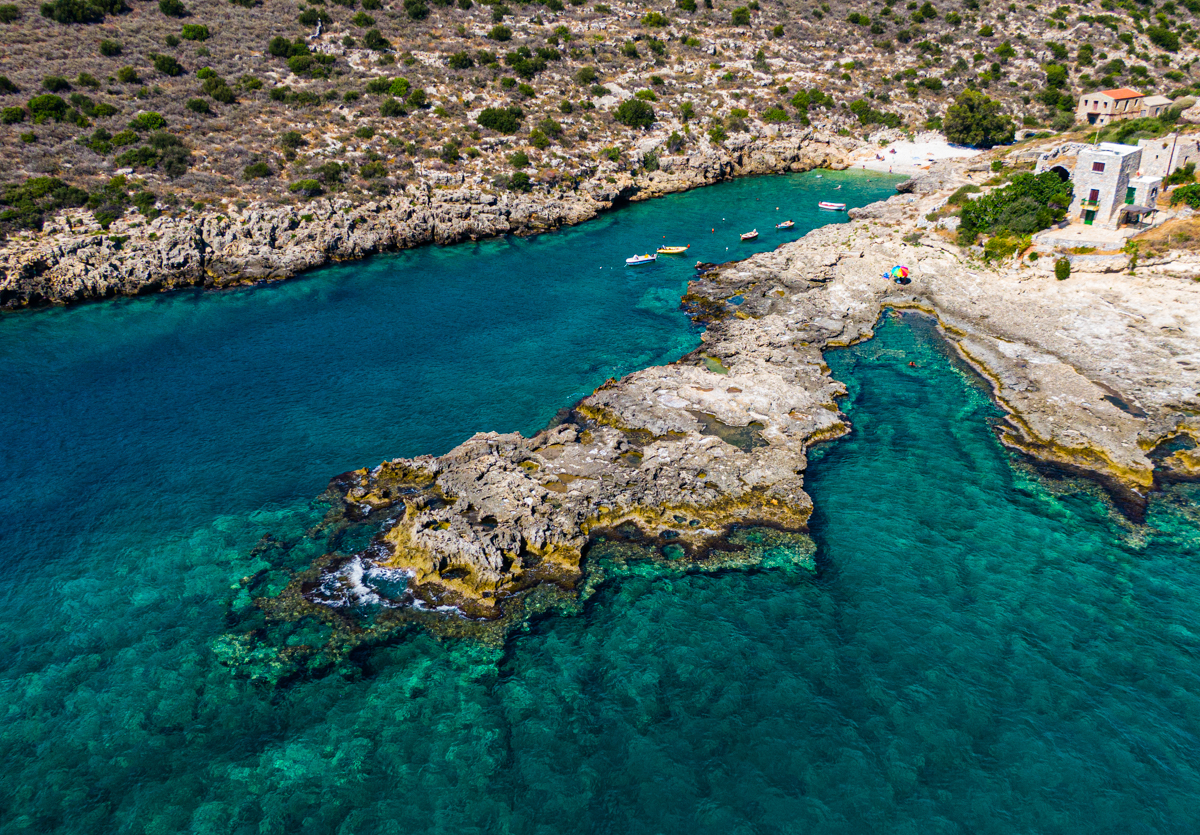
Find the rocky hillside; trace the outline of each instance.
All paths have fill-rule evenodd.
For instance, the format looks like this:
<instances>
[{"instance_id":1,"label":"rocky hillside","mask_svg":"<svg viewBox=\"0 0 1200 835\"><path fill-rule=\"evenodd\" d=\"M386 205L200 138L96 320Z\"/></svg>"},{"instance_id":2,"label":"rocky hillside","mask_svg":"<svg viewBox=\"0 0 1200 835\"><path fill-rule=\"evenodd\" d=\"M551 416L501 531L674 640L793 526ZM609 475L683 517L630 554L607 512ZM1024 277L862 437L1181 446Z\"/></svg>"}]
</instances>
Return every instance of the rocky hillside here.
<instances>
[{"instance_id":1,"label":"rocky hillside","mask_svg":"<svg viewBox=\"0 0 1200 835\"><path fill-rule=\"evenodd\" d=\"M320 194L361 205L417 185L474 187L488 193L559 192L586 180L613 181L623 172L655 169L662 154L685 154L772 134L782 125L810 124L847 135L868 132L883 124L935 128L953 97L965 87L983 88L1023 125L1065 129L1078 91L1122 83L1164 93L1189 94L1200 79L1193 69L1200 0L1161 4L1106 0L1068 5L872 0L803 4L789 0L633 2L486 3L469 0L321 0L315 4L225 0L24 0L0 6L0 184L0 232L9 245L30 237L65 207L86 227L156 218L237 211L260 202L301 206Z\"/></svg>"}]
</instances>

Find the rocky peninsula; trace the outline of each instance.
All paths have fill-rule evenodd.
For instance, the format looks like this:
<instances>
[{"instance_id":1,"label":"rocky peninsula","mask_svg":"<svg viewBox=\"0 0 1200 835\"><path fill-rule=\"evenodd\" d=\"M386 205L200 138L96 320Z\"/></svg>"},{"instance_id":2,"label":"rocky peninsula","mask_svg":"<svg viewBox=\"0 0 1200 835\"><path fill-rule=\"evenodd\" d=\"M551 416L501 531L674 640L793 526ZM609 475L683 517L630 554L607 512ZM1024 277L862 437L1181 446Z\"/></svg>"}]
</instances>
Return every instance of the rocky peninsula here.
<instances>
[{"instance_id":1,"label":"rocky peninsula","mask_svg":"<svg viewBox=\"0 0 1200 835\"><path fill-rule=\"evenodd\" d=\"M572 600L588 587L589 548L614 537L638 541L650 559L681 561L696 570L726 563L738 550L730 535L757 526L804 534L812 506L803 481L811 447L852 429L837 403L845 388L830 375L823 352L870 338L885 310L914 310L936 317L949 343L988 381L1006 417L998 431L1005 445L1047 463L1098 479L1136 517L1157 482L1200 475L1200 382L1200 289L1183 261L1174 273L1169 258L1134 275L1082 260L1067 281L1056 280L1051 258L984 264L972 250L951 245L925 220L966 180L966 163L948 162L903 185L904 193L854 212L853 223L823 227L772 252L708 269L691 282L683 304L706 327L701 348L677 361L611 380L575 406L566 420L528 439L517 434L480 434L443 456L398 459L336 477L329 486L327 528L347 528L369 521L380 533L354 555L332 550L297 574L282 594L257 599L266 622L313 618L333 628L331 641L302 664L318 666L403 624L418 622L439 632L479 634L521 616L530 600L548 592ZM368 629L337 603L352 602L364 564L408 579L403 595ZM897 263L910 267L909 283L900 285L885 274ZM250 643L230 649L230 659L246 659Z\"/></svg>"}]
</instances>

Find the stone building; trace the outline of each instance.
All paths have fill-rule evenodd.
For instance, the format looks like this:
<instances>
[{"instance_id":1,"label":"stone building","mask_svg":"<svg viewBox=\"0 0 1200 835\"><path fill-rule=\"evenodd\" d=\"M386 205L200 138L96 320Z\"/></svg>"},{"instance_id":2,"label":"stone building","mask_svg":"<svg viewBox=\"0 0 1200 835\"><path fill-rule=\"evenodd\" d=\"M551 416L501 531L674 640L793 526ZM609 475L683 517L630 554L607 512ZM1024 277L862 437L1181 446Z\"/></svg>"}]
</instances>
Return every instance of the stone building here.
<instances>
[{"instance_id":1,"label":"stone building","mask_svg":"<svg viewBox=\"0 0 1200 835\"><path fill-rule=\"evenodd\" d=\"M1153 212L1161 187L1162 177L1139 175L1143 151L1139 147L1114 143L1102 143L1079 150L1071 179L1074 186L1073 202L1068 212L1068 218L1073 221L1080 220L1085 224L1115 229L1125 222L1136 222Z\"/></svg>"},{"instance_id":2,"label":"stone building","mask_svg":"<svg viewBox=\"0 0 1200 835\"><path fill-rule=\"evenodd\" d=\"M1173 103L1172 99L1159 95L1152 95L1144 98L1142 102L1141 118L1156 117L1167 111Z\"/></svg>"},{"instance_id":3,"label":"stone building","mask_svg":"<svg viewBox=\"0 0 1200 835\"><path fill-rule=\"evenodd\" d=\"M1138 146L1142 151L1140 173L1147 176L1165 177L1190 163L1200 164L1200 135L1190 135L1184 136L1177 133L1158 138L1138 140Z\"/></svg>"},{"instance_id":4,"label":"stone building","mask_svg":"<svg viewBox=\"0 0 1200 835\"><path fill-rule=\"evenodd\" d=\"M1130 88L1116 88L1107 90L1083 94L1080 98L1076 113L1076 121L1102 126L1113 121L1141 117L1143 109L1143 94Z\"/></svg>"}]
</instances>

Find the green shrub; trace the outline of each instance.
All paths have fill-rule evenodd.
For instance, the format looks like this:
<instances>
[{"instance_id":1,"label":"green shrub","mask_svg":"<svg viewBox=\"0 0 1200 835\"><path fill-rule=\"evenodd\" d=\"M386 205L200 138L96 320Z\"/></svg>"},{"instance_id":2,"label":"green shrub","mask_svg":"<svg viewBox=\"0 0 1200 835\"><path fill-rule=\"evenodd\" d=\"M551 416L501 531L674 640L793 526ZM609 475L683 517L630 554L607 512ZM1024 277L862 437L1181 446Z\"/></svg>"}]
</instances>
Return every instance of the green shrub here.
<instances>
[{"instance_id":1,"label":"green shrub","mask_svg":"<svg viewBox=\"0 0 1200 835\"><path fill-rule=\"evenodd\" d=\"M289 191L305 197L311 198L320 195L324 190L322 184L315 179L303 179L289 184Z\"/></svg>"},{"instance_id":2,"label":"green shrub","mask_svg":"<svg viewBox=\"0 0 1200 835\"><path fill-rule=\"evenodd\" d=\"M371 125L365 125L356 129L354 134L357 138L369 140L375 136L376 131Z\"/></svg>"},{"instance_id":3,"label":"green shrub","mask_svg":"<svg viewBox=\"0 0 1200 835\"><path fill-rule=\"evenodd\" d=\"M184 68L174 57L166 55L151 53L148 56L158 72L171 77L177 77L187 72Z\"/></svg>"},{"instance_id":4,"label":"green shrub","mask_svg":"<svg viewBox=\"0 0 1200 835\"><path fill-rule=\"evenodd\" d=\"M959 238L965 242L973 241L978 234L1030 234L1045 229L1064 218L1072 199L1073 188L1071 183L1061 181L1056 174L1049 172L1039 175L1023 172L1014 176L1010 184L976 199L965 201L960 216Z\"/></svg>"},{"instance_id":5,"label":"green shrub","mask_svg":"<svg viewBox=\"0 0 1200 835\"><path fill-rule=\"evenodd\" d=\"M364 12L359 11L351 19L351 23L360 28L369 28L375 26L376 20L374 17Z\"/></svg>"},{"instance_id":6,"label":"green shrub","mask_svg":"<svg viewBox=\"0 0 1200 835\"><path fill-rule=\"evenodd\" d=\"M954 192L947 200L947 205L958 206L963 204L968 201L970 194L979 193L983 190L978 185L969 184L961 187Z\"/></svg>"},{"instance_id":7,"label":"green shrub","mask_svg":"<svg viewBox=\"0 0 1200 835\"><path fill-rule=\"evenodd\" d=\"M1071 270L1071 264L1069 259L1062 257L1055 261L1055 276L1057 280L1062 281L1069 278Z\"/></svg>"},{"instance_id":8,"label":"green shrub","mask_svg":"<svg viewBox=\"0 0 1200 835\"><path fill-rule=\"evenodd\" d=\"M522 150L518 150L508 157L508 162L515 168L522 169L530 167L530 159L526 152Z\"/></svg>"},{"instance_id":9,"label":"green shrub","mask_svg":"<svg viewBox=\"0 0 1200 835\"><path fill-rule=\"evenodd\" d=\"M440 159L447 164L455 164L461 159L460 146L456 143L451 141L444 144L439 154Z\"/></svg>"},{"instance_id":10,"label":"green shrub","mask_svg":"<svg viewBox=\"0 0 1200 835\"><path fill-rule=\"evenodd\" d=\"M181 0L159 0L158 7L163 14L171 17L180 18L188 16L189 13Z\"/></svg>"},{"instance_id":11,"label":"green shrub","mask_svg":"<svg viewBox=\"0 0 1200 835\"><path fill-rule=\"evenodd\" d=\"M15 106L3 108L0 112L0 123L7 125L14 124L24 121L26 117L26 112L23 107Z\"/></svg>"},{"instance_id":12,"label":"green shrub","mask_svg":"<svg viewBox=\"0 0 1200 835\"><path fill-rule=\"evenodd\" d=\"M417 109L427 109L430 105L429 100L427 95L423 88L415 88L408 96L406 100L407 106Z\"/></svg>"},{"instance_id":13,"label":"green shrub","mask_svg":"<svg viewBox=\"0 0 1200 835\"><path fill-rule=\"evenodd\" d=\"M763 111L761 117L764 122L771 123L782 123L788 121L788 114L782 107L776 106L772 106Z\"/></svg>"},{"instance_id":14,"label":"green shrub","mask_svg":"<svg viewBox=\"0 0 1200 835\"><path fill-rule=\"evenodd\" d=\"M621 103L614 112L614 119L624 125L634 128L640 127L644 128L652 125L655 120L655 113L653 108L649 103L637 98L631 98Z\"/></svg>"},{"instance_id":15,"label":"green shrub","mask_svg":"<svg viewBox=\"0 0 1200 835\"><path fill-rule=\"evenodd\" d=\"M88 193L54 177L34 177L22 183L11 183L0 187L0 205L7 207L0 214L0 238L20 229L41 230L45 217L65 208L81 207L88 201Z\"/></svg>"},{"instance_id":16,"label":"green shrub","mask_svg":"<svg viewBox=\"0 0 1200 835\"><path fill-rule=\"evenodd\" d=\"M133 144L137 142L139 138L138 134L132 130L126 129L112 136L111 143L113 147L121 147Z\"/></svg>"},{"instance_id":17,"label":"green shrub","mask_svg":"<svg viewBox=\"0 0 1200 835\"><path fill-rule=\"evenodd\" d=\"M407 111L403 106L399 100L389 96L380 104L380 115L388 118L404 116L407 115Z\"/></svg>"},{"instance_id":18,"label":"green shrub","mask_svg":"<svg viewBox=\"0 0 1200 835\"><path fill-rule=\"evenodd\" d=\"M27 108L35 123L41 123L50 119L61 121L67 116L68 110L67 102L57 95L48 93L34 97L27 102Z\"/></svg>"},{"instance_id":19,"label":"green shrub","mask_svg":"<svg viewBox=\"0 0 1200 835\"><path fill-rule=\"evenodd\" d=\"M116 74L117 80L122 83L133 84L140 84L141 80L135 69L131 67L127 66L119 69Z\"/></svg>"},{"instance_id":20,"label":"green shrub","mask_svg":"<svg viewBox=\"0 0 1200 835\"><path fill-rule=\"evenodd\" d=\"M659 12L652 11L645 14L642 19L642 24L649 27L662 27L668 23L666 16Z\"/></svg>"},{"instance_id":21,"label":"green shrub","mask_svg":"<svg viewBox=\"0 0 1200 835\"><path fill-rule=\"evenodd\" d=\"M515 192L529 192L532 187L532 181L529 175L522 171L517 171L509 180L509 189Z\"/></svg>"},{"instance_id":22,"label":"green shrub","mask_svg":"<svg viewBox=\"0 0 1200 835\"><path fill-rule=\"evenodd\" d=\"M1172 206L1180 202L1182 202L1194 209L1200 208L1200 184L1182 185L1173 191L1170 198L1170 203Z\"/></svg>"},{"instance_id":23,"label":"green shrub","mask_svg":"<svg viewBox=\"0 0 1200 835\"><path fill-rule=\"evenodd\" d=\"M687 12L693 12L697 11L697 3L693 0L676 0L676 7Z\"/></svg>"},{"instance_id":24,"label":"green shrub","mask_svg":"<svg viewBox=\"0 0 1200 835\"><path fill-rule=\"evenodd\" d=\"M284 149L295 150L309 144L299 132L292 130L284 133L280 136L279 143Z\"/></svg>"},{"instance_id":25,"label":"green shrub","mask_svg":"<svg viewBox=\"0 0 1200 835\"><path fill-rule=\"evenodd\" d=\"M167 126L167 121L161 114L151 111L147 111L137 114L131 121L129 125L130 129L141 132L148 131L159 130Z\"/></svg>"},{"instance_id":26,"label":"green shrub","mask_svg":"<svg viewBox=\"0 0 1200 835\"><path fill-rule=\"evenodd\" d=\"M506 42L512 39L512 30L508 27L501 24L497 24L488 32L487 38L500 42Z\"/></svg>"},{"instance_id":27,"label":"green shrub","mask_svg":"<svg viewBox=\"0 0 1200 835\"><path fill-rule=\"evenodd\" d=\"M588 66L583 66L576 74L576 78L580 84L587 85L594 84L598 79L598 74L594 67Z\"/></svg>"},{"instance_id":28,"label":"green shrub","mask_svg":"<svg viewBox=\"0 0 1200 835\"><path fill-rule=\"evenodd\" d=\"M634 58L638 58L640 55L637 49L636 44L632 41L627 41L622 45L621 52L625 57Z\"/></svg>"},{"instance_id":29,"label":"green shrub","mask_svg":"<svg viewBox=\"0 0 1200 835\"><path fill-rule=\"evenodd\" d=\"M210 35L209 29L206 25L198 24L185 24L182 26L181 37L185 40L201 42L209 39Z\"/></svg>"},{"instance_id":30,"label":"green shrub","mask_svg":"<svg viewBox=\"0 0 1200 835\"><path fill-rule=\"evenodd\" d=\"M17 20L21 14L19 7L14 4L2 4L0 7L0 23L8 24Z\"/></svg>"},{"instance_id":31,"label":"green shrub","mask_svg":"<svg viewBox=\"0 0 1200 835\"><path fill-rule=\"evenodd\" d=\"M358 172L360 177L367 180L381 178L387 176L387 170L383 161L379 160L372 160L361 165Z\"/></svg>"},{"instance_id":32,"label":"green shrub","mask_svg":"<svg viewBox=\"0 0 1200 835\"><path fill-rule=\"evenodd\" d=\"M389 40L383 37L378 29L370 29L365 34L363 40L366 47L374 51L383 51L391 47Z\"/></svg>"},{"instance_id":33,"label":"green shrub","mask_svg":"<svg viewBox=\"0 0 1200 835\"><path fill-rule=\"evenodd\" d=\"M39 9L41 16L49 18L63 24L99 23L109 14L120 14L129 11L123 0L55 0L41 4Z\"/></svg>"},{"instance_id":34,"label":"green shrub","mask_svg":"<svg viewBox=\"0 0 1200 835\"><path fill-rule=\"evenodd\" d=\"M81 86L93 89L98 89L101 85L99 80L89 73L85 72L82 72L77 76L76 83Z\"/></svg>"},{"instance_id":35,"label":"green shrub","mask_svg":"<svg viewBox=\"0 0 1200 835\"><path fill-rule=\"evenodd\" d=\"M382 5L381 0L362 0L362 8L369 11L377 11L382 9Z\"/></svg>"},{"instance_id":36,"label":"green shrub","mask_svg":"<svg viewBox=\"0 0 1200 835\"><path fill-rule=\"evenodd\" d=\"M328 12L314 7L308 7L301 12L297 20L301 25L310 27L315 26L319 23L327 23L332 22Z\"/></svg>"},{"instance_id":37,"label":"green shrub","mask_svg":"<svg viewBox=\"0 0 1200 835\"><path fill-rule=\"evenodd\" d=\"M746 7L736 7L731 14L731 24L737 26L745 26L750 24L750 10Z\"/></svg>"},{"instance_id":38,"label":"green shrub","mask_svg":"<svg viewBox=\"0 0 1200 835\"><path fill-rule=\"evenodd\" d=\"M287 64L290 71L298 75L305 74L316 63L312 55L296 55L287 59Z\"/></svg>"},{"instance_id":39,"label":"green shrub","mask_svg":"<svg viewBox=\"0 0 1200 835\"><path fill-rule=\"evenodd\" d=\"M849 108L863 125L882 124L890 128L898 128L902 121L897 114L873 108L863 98L850 103Z\"/></svg>"},{"instance_id":40,"label":"green shrub","mask_svg":"<svg viewBox=\"0 0 1200 835\"><path fill-rule=\"evenodd\" d=\"M1195 176L1196 162L1189 162L1184 166L1177 169L1164 179L1163 185L1167 187L1181 184L1194 182L1196 178Z\"/></svg>"},{"instance_id":41,"label":"green shrub","mask_svg":"<svg viewBox=\"0 0 1200 835\"><path fill-rule=\"evenodd\" d=\"M465 51L460 51L451 55L448 60L449 67L453 69L469 69L473 67L475 63L469 53Z\"/></svg>"},{"instance_id":42,"label":"green shrub","mask_svg":"<svg viewBox=\"0 0 1200 835\"><path fill-rule=\"evenodd\" d=\"M424 20L429 14L429 8L423 0L404 0L403 5L406 15L413 20Z\"/></svg>"},{"instance_id":43,"label":"green shrub","mask_svg":"<svg viewBox=\"0 0 1200 835\"><path fill-rule=\"evenodd\" d=\"M60 76L46 76L42 82L42 87L49 92L56 93L71 89L71 86L67 79Z\"/></svg>"},{"instance_id":44,"label":"green shrub","mask_svg":"<svg viewBox=\"0 0 1200 835\"><path fill-rule=\"evenodd\" d=\"M211 115L213 111L205 100L197 98L193 98L188 100L185 104L186 109L201 115Z\"/></svg>"},{"instance_id":45,"label":"green shrub","mask_svg":"<svg viewBox=\"0 0 1200 835\"><path fill-rule=\"evenodd\" d=\"M14 94L20 92L20 89L5 75L0 75L0 95Z\"/></svg>"},{"instance_id":46,"label":"green shrub","mask_svg":"<svg viewBox=\"0 0 1200 835\"><path fill-rule=\"evenodd\" d=\"M1151 43L1168 52L1178 52L1180 45L1180 39L1178 34L1171 30L1163 26L1151 26L1146 29L1146 34Z\"/></svg>"},{"instance_id":47,"label":"green shrub","mask_svg":"<svg viewBox=\"0 0 1200 835\"><path fill-rule=\"evenodd\" d=\"M477 121L480 126L493 130L499 133L511 135L517 133L525 114L519 107L510 106L503 108L486 108L480 114Z\"/></svg>"}]
</instances>

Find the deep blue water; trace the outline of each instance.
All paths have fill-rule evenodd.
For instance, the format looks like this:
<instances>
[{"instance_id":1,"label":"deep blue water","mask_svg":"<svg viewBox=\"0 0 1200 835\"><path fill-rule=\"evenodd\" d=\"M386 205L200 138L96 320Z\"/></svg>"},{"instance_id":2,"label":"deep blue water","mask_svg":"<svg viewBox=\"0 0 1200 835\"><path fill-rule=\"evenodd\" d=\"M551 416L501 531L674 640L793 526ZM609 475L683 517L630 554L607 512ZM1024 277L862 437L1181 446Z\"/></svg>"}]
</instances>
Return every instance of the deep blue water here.
<instances>
[{"instance_id":1,"label":"deep blue water","mask_svg":"<svg viewBox=\"0 0 1200 835\"><path fill-rule=\"evenodd\" d=\"M886 321L875 340L827 357L849 389L854 433L818 453L808 475L819 571L772 570L613 580L575 617L543 617L500 649L421 636L373 652L358 675L336 675L274 691L234 677L213 656L238 579L262 567L249 551L262 534L298 535L320 516L309 502L332 474L392 456L444 451L476 430L535 431L607 377L681 355L699 342L677 306L693 261L743 252L735 233L757 225L765 249L775 205L808 206L836 191L852 205L887 195L890 184L843 173L818 182L812 174L740 181L627 208L580 227L536 238L421 250L336 267L279 285L212 293L184 293L0 317L0 469L6 489L0 497L0 831L181 833L600 832L1195 832L1200 791L1200 638L1195 490L1181 487L1153 502L1146 527L1126 523L1091 485L1045 482L1005 455L987 425L996 411L926 325ZM685 260L634 271L618 266L655 236L695 244ZM786 212L811 226L817 213Z\"/></svg>"}]
</instances>

